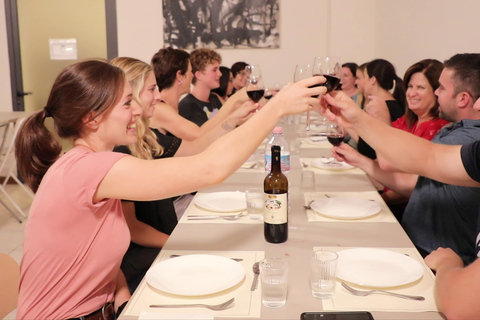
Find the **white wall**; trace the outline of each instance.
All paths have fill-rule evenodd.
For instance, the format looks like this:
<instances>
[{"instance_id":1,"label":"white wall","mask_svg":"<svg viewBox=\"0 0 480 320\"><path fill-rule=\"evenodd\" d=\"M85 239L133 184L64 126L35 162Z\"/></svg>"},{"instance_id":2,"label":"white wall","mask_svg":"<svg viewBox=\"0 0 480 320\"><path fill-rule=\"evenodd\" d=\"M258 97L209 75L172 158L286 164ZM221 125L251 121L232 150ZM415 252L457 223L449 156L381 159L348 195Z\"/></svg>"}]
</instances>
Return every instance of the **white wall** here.
<instances>
[{"instance_id":1,"label":"white wall","mask_svg":"<svg viewBox=\"0 0 480 320\"><path fill-rule=\"evenodd\" d=\"M396 64L398 74L402 77L407 68L414 63L426 58L434 58L443 61L457 53L474 52L480 53L480 27L478 16L480 9L480 0L405 0L385 1L377 0L377 13L375 49L376 57L382 57Z\"/></svg>"}]
</instances>

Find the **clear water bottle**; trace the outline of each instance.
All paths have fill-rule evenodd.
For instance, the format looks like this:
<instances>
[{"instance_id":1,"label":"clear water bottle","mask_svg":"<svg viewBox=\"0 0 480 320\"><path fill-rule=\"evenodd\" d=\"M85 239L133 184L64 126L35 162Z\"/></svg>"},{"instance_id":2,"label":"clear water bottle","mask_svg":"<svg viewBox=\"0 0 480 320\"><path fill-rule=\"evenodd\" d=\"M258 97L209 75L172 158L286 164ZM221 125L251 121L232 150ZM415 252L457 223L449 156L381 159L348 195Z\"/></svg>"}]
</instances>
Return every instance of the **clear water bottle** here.
<instances>
[{"instance_id":1,"label":"clear water bottle","mask_svg":"<svg viewBox=\"0 0 480 320\"><path fill-rule=\"evenodd\" d=\"M290 156L289 143L285 139L283 135L283 131L282 127L275 127L273 131L272 135L270 139L267 143L265 147L265 171L270 173L271 169L272 158L271 153L271 148L274 144L280 146L281 150L281 171L284 173L288 173L290 170Z\"/></svg>"}]
</instances>

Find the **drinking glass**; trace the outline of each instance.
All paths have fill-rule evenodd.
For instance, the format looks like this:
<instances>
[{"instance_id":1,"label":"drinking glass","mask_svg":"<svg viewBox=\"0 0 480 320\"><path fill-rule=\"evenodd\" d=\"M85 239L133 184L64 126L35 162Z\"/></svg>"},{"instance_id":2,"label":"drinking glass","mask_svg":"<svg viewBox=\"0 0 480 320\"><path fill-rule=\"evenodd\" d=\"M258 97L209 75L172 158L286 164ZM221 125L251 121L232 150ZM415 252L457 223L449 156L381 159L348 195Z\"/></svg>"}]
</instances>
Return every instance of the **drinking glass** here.
<instances>
[{"instance_id":1,"label":"drinking glass","mask_svg":"<svg viewBox=\"0 0 480 320\"><path fill-rule=\"evenodd\" d=\"M332 298L335 292L336 278L336 269L338 258L337 253L325 250L317 250L312 253L310 261L311 267L310 280L312 297L323 299L327 299Z\"/></svg>"},{"instance_id":2,"label":"drinking glass","mask_svg":"<svg viewBox=\"0 0 480 320\"><path fill-rule=\"evenodd\" d=\"M294 82L295 82L308 78L312 76L312 68L310 64L300 64L295 66L294 77ZM306 123L305 128L301 128L297 130L297 133L304 135L310 135L310 113L311 112L307 111L306 116Z\"/></svg>"},{"instance_id":3,"label":"drinking glass","mask_svg":"<svg viewBox=\"0 0 480 320\"><path fill-rule=\"evenodd\" d=\"M326 78L326 82L322 84L314 85L317 86L327 86L327 93L328 93L334 90L339 86L341 77L341 67L340 58L336 57L321 57L319 56L314 58L312 69L312 76L323 76Z\"/></svg>"},{"instance_id":4,"label":"drinking glass","mask_svg":"<svg viewBox=\"0 0 480 320\"><path fill-rule=\"evenodd\" d=\"M266 258L260 262L260 273L262 297L262 302L264 306L271 308L279 308L284 306L286 302L288 282L288 264L286 260L282 258Z\"/></svg>"},{"instance_id":5,"label":"drinking glass","mask_svg":"<svg viewBox=\"0 0 480 320\"><path fill-rule=\"evenodd\" d=\"M264 96L265 88L265 86L262 78L260 77L250 77L247 82L247 86L246 90L249 97L253 102L258 103L260 99Z\"/></svg>"},{"instance_id":6,"label":"drinking glass","mask_svg":"<svg viewBox=\"0 0 480 320\"><path fill-rule=\"evenodd\" d=\"M247 215L250 220L262 220L264 211L265 203L265 194L263 188L251 188L246 190L245 194L246 198L247 210Z\"/></svg>"},{"instance_id":7,"label":"drinking glass","mask_svg":"<svg viewBox=\"0 0 480 320\"><path fill-rule=\"evenodd\" d=\"M327 126L326 133L327 139L331 144L335 146L339 146L343 141L345 137L345 132L344 128L339 125L335 123L328 123ZM335 164L339 165L340 163L334 158L331 164Z\"/></svg>"}]
</instances>

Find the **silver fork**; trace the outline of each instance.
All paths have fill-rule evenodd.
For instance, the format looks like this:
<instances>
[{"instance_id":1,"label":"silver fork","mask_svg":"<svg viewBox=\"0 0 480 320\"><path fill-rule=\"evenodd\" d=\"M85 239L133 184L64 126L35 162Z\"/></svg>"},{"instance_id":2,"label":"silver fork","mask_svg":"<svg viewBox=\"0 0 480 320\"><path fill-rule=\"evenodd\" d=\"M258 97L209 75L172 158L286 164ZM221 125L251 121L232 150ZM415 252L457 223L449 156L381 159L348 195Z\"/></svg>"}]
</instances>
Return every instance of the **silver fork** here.
<instances>
[{"instance_id":1,"label":"silver fork","mask_svg":"<svg viewBox=\"0 0 480 320\"><path fill-rule=\"evenodd\" d=\"M233 298L223 303L215 305L199 304L171 304L167 305L155 304L148 306L151 308L180 308L187 307L185 308L196 307L204 307L215 311L219 311L227 309L230 305L234 302L235 298Z\"/></svg>"},{"instance_id":2,"label":"silver fork","mask_svg":"<svg viewBox=\"0 0 480 320\"><path fill-rule=\"evenodd\" d=\"M342 282L342 286L354 295L359 296L366 296L375 293L381 293L390 295L395 296L401 298L419 301L423 301L426 299L422 296L417 296L400 294L388 291L380 290L367 290L363 291L357 290L353 288L346 284L346 283Z\"/></svg>"},{"instance_id":3,"label":"silver fork","mask_svg":"<svg viewBox=\"0 0 480 320\"><path fill-rule=\"evenodd\" d=\"M311 206L311 204L315 201L313 200L312 200L307 203L309 204L302 206L306 209L312 209Z\"/></svg>"},{"instance_id":4,"label":"silver fork","mask_svg":"<svg viewBox=\"0 0 480 320\"><path fill-rule=\"evenodd\" d=\"M222 218L226 220L236 220L240 218L246 214L243 212L240 213L232 215L191 215L187 216L187 220L203 220L214 219L218 219Z\"/></svg>"}]
</instances>

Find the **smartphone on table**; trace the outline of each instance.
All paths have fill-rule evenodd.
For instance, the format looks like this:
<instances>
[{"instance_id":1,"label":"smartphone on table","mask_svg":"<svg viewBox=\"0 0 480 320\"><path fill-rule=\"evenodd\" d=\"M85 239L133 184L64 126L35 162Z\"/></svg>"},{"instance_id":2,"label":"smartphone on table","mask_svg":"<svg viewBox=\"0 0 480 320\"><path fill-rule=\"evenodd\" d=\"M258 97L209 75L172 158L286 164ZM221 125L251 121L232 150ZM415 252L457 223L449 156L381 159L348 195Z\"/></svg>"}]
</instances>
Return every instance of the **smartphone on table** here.
<instances>
[{"instance_id":1,"label":"smartphone on table","mask_svg":"<svg viewBox=\"0 0 480 320\"><path fill-rule=\"evenodd\" d=\"M301 314L300 320L374 320L374 319L371 313L366 311L356 311L352 312L305 312Z\"/></svg>"}]
</instances>

